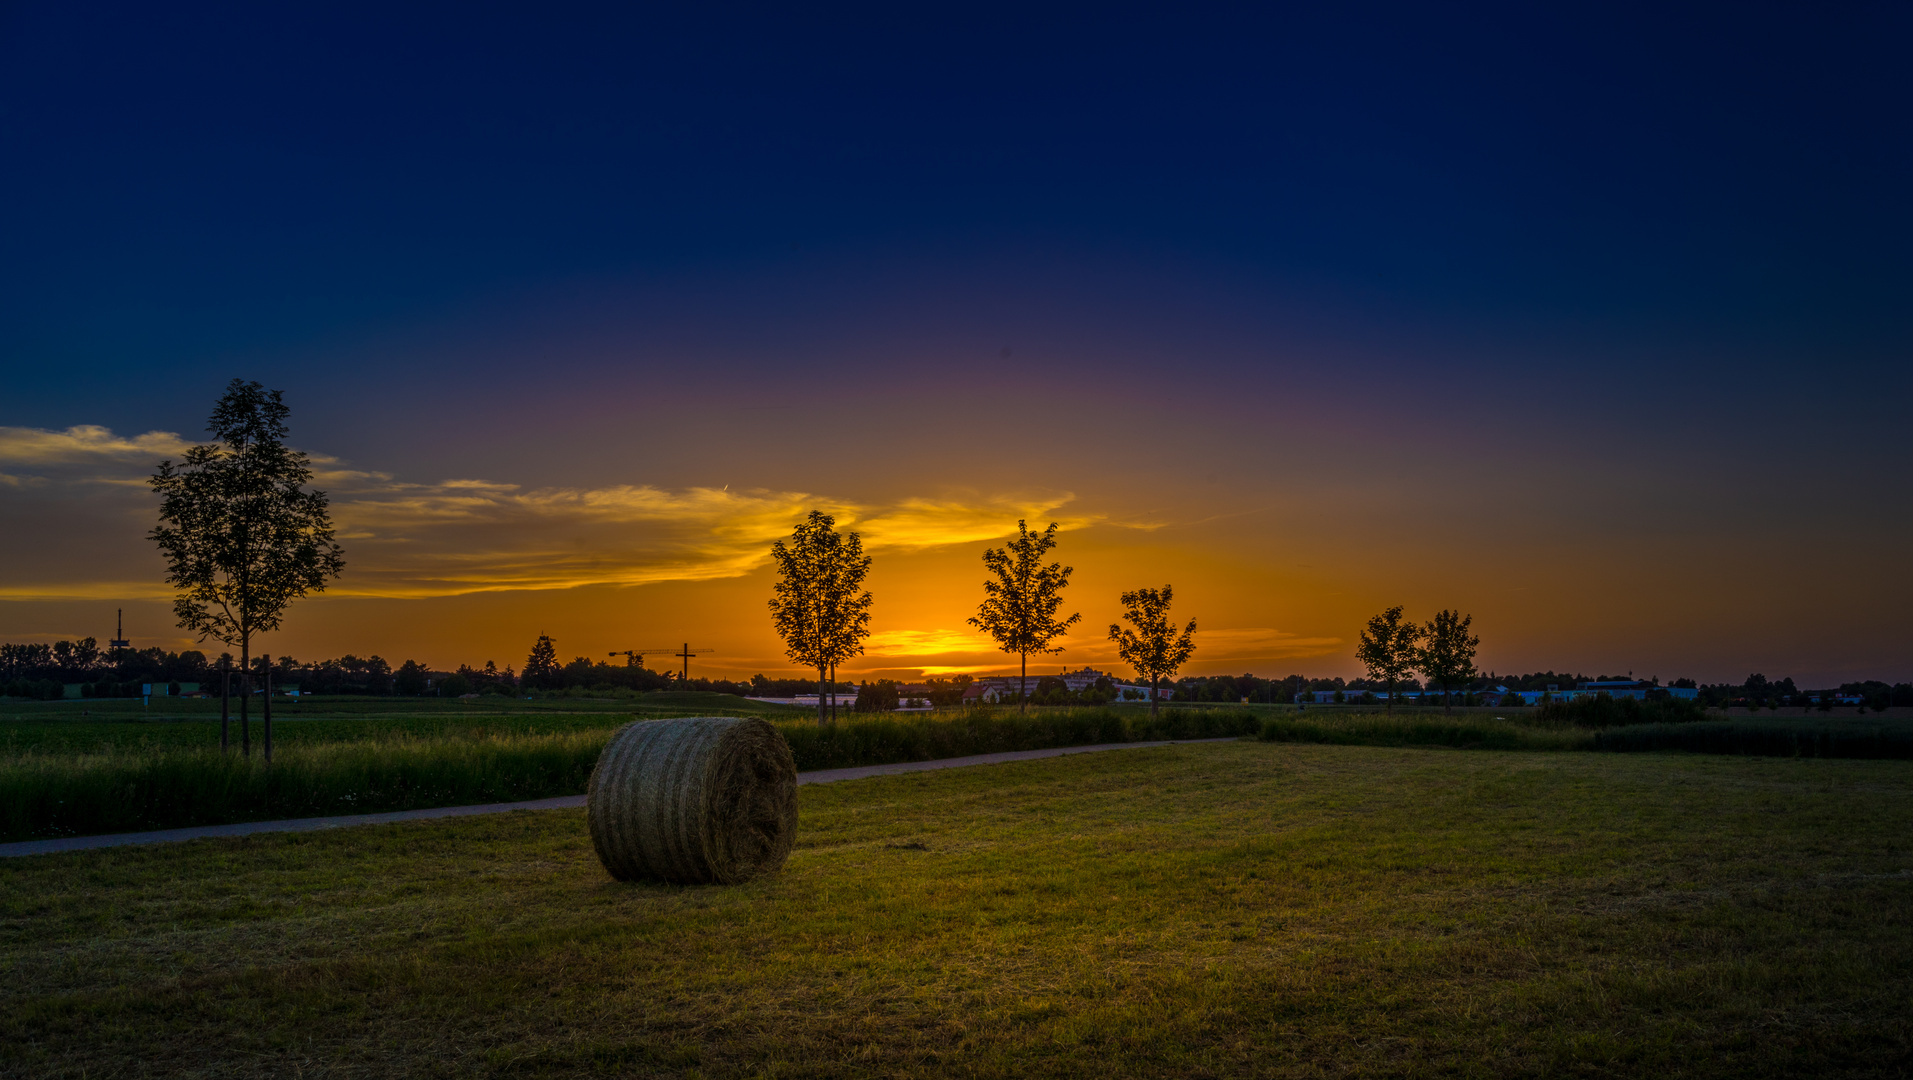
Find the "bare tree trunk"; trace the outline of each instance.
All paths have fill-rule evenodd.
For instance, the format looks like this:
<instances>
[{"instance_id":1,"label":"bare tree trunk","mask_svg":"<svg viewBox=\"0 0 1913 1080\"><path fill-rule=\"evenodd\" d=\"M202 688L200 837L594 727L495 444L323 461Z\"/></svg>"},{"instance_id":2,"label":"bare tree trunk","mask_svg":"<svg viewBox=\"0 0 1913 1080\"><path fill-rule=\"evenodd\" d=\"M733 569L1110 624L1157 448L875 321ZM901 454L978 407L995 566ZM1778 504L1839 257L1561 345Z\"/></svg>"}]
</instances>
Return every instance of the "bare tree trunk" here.
<instances>
[{"instance_id":1,"label":"bare tree trunk","mask_svg":"<svg viewBox=\"0 0 1913 1080\"><path fill-rule=\"evenodd\" d=\"M828 692L827 667L820 664L819 673L820 692L818 706L818 724L820 728L826 726L826 715L825 696Z\"/></svg>"},{"instance_id":2,"label":"bare tree trunk","mask_svg":"<svg viewBox=\"0 0 1913 1080\"><path fill-rule=\"evenodd\" d=\"M221 744L222 754L229 753L229 708L231 676L229 655L221 659L222 694L221 699Z\"/></svg>"},{"instance_id":3,"label":"bare tree trunk","mask_svg":"<svg viewBox=\"0 0 1913 1080\"><path fill-rule=\"evenodd\" d=\"M272 760L271 694L272 690L271 663L270 654L262 654L264 690L262 702L263 740L263 756L266 763L270 764Z\"/></svg>"},{"instance_id":4,"label":"bare tree trunk","mask_svg":"<svg viewBox=\"0 0 1913 1080\"><path fill-rule=\"evenodd\" d=\"M833 663L830 668L830 721L833 726L837 716L837 704L835 700L835 666Z\"/></svg>"},{"instance_id":5,"label":"bare tree trunk","mask_svg":"<svg viewBox=\"0 0 1913 1080\"><path fill-rule=\"evenodd\" d=\"M1395 683L1391 678L1387 684L1388 700L1386 708L1386 714L1392 717L1392 707L1394 699L1394 693Z\"/></svg>"},{"instance_id":6,"label":"bare tree trunk","mask_svg":"<svg viewBox=\"0 0 1913 1080\"><path fill-rule=\"evenodd\" d=\"M240 717L242 752L246 757L250 758L249 704L251 681L249 658L249 636L242 638L241 677L241 700Z\"/></svg>"},{"instance_id":7,"label":"bare tree trunk","mask_svg":"<svg viewBox=\"0 0 1913 1080\"><path fill-rule=\"evenodd\" d=\"M1156 716L1158 712L1158 704L1160 697L1160 683L1161 679L1160 675L1152 676L1150 701L1151 707L1151 714L1152 718Z\"/></svg>"},{"instance_id":8,"label":"bare tree trunk","mask_svg":"<svg viewBox=\"0 0 1913 1080\"><path fill-rule=\"evenodd\" d=\"M1028 703L1027 682L1027 653L1021 653L1022 672L1019 684L1019 711L1026 712Z\"/></svg>"}]
</instances>

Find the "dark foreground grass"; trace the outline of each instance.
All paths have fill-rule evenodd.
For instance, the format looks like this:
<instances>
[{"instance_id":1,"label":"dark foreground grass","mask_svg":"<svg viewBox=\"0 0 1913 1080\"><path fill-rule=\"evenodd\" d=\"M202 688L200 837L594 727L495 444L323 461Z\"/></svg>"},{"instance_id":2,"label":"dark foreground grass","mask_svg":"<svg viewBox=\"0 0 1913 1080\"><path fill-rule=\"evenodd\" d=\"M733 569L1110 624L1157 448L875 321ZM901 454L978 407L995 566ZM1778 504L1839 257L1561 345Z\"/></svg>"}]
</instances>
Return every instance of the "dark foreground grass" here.
<instances>
[{"instance_id":1,"label":"dark foreground grass","mask_svg":"<svg viewBox=\"0 0 1913 1080\"><path fill-rule=\"evenodd\" d=\"M618 885L595 863L580 811L533 813L8 860L0 866L0 1073L25 1077L184 1074L214 1076L1369 1076L1374 1075L1899 1076L1913 1064L1913 769L1902 763L1639 755L1469 753L1239 742L1120 752L805 788L799 846L783 875L740 888Z\"/></svg>"},{"instance_id":2,"label":"dark foreground grass","mask_svg":"<svg viewBox=\"0 0 1913 1080\"><path fill-rule=\"evenodd\" d=\"M1621 752L1680 750L1699 753L1799 757L1828 757L1886 759L1913 759L1913 722L1904 719L1750 718L1678 724L1650 724L1610 729L1594 736L1594 749Z\"/></svg>"}]
</instances>

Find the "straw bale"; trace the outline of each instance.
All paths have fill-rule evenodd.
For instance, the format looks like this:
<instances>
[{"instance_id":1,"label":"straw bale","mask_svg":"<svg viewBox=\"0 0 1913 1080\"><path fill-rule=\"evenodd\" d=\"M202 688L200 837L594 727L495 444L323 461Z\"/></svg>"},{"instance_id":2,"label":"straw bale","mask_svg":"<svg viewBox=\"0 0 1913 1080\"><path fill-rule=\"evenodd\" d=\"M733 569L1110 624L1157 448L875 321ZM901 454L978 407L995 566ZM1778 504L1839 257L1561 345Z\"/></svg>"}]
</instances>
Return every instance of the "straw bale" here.
<instances>
[{"instance_id":1,"label":"straw bale","mask_svg":"<svg viewBox=\"0 0 1913 1080\"><path fill-rule=\"evenodd\" d=\"M788 744L772 725L760 719L699 717L634 722L616 732L600 757L589 781L587 801L590 834L601 861L614 878L698 884L736 884L782 867L792 847L797 823L795 765Z\"/></svg>"}]
</instances>

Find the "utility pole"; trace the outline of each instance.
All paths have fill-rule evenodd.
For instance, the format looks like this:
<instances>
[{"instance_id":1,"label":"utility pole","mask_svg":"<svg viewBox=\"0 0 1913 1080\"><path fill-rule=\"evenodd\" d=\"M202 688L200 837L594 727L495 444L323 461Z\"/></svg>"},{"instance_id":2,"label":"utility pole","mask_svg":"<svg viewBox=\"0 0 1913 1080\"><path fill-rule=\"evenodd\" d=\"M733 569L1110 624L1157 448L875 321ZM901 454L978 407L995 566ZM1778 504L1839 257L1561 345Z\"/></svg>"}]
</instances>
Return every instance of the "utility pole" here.
<instances>
[{"instance_id":1,"label":"utility pole","mask_svg":"<svg viewBox=\"0 0 1913 1080\"><path fill-rule=\"evenodd\" d=\"M702 648L694 649L684 642L680 651L670 652L668 646L654 649L637 650L636 653L640 660L643 655L668 653L683 660L681 679L688 680L688 663L690 658L700 655L714 655L715 650Z\"/></svg>"}]
</instances>

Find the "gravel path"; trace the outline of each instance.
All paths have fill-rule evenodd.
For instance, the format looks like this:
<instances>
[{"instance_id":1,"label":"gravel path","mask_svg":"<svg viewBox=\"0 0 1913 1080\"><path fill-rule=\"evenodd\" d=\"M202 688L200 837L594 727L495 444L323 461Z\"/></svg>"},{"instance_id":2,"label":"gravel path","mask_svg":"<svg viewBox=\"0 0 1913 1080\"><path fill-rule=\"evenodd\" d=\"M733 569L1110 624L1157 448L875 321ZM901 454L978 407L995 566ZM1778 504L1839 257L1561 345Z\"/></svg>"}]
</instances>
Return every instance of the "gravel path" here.
<instances>
[{"instance_id":1,"label":"gravel path","mask_svg":"<svg viewBox=\"0 0 1913 1080\"><path fill-rule=\"evenodd\" d=\"M280 832L295 832L405 821L490 814L519 810L539 810L584 807L586 796L576 795L529 801L423 809L359 815L251 822L143 832L75 837L0 844L0 857L58 853L98 848ZM798 784L812 784L1114 750L1158 747L1189 742L1237 741L1229 739L1133 742L1006 752L945 759L813 771L798 774Z\"/></svg>"}]
</instances>

